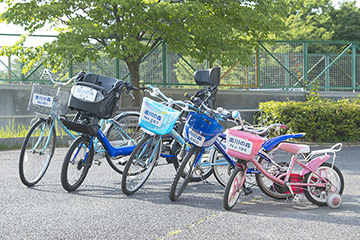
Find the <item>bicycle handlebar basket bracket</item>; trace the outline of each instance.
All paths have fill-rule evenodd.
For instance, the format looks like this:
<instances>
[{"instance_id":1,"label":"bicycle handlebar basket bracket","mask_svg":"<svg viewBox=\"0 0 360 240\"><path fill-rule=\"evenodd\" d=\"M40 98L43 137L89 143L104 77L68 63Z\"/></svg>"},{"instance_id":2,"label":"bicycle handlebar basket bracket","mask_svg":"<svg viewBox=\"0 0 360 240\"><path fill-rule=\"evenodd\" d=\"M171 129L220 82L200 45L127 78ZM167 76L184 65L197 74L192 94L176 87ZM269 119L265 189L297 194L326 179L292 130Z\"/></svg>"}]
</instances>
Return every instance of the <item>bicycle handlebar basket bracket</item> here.
<instances>
[{"instance_id":1,"label":"bicycle handlebar basket bracket","mask_svg":"<svg viewBox=\"0 0 360 240\"><path fill-rule=\"evenodd\" d=\"M193 112L191 112L188 116L186 120L185 126L183 132L183 137L190 143L199 147L208 147L212 145L216 140L218 136L222 132L223 128L216 120L204 114Z\"/></svg>"}]
</instances>

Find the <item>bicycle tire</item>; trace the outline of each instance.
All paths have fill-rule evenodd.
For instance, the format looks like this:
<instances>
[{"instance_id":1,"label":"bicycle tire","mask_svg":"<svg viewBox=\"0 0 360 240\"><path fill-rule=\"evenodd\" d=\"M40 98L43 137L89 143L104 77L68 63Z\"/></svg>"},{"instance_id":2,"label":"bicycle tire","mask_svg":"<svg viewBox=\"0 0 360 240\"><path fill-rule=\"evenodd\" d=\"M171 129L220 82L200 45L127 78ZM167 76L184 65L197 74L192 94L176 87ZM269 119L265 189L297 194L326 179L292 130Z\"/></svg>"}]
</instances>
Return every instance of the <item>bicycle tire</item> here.
<instances>
[{"instance_id":1,"label":"bicycle tire","mask_svg":"<svg viewBox=\"0 0 360 240\"><path fill-rule=\"evenodd\" d=\"M198 155L201 151L201 148L193 146L187 153L182 161L180 166L177 171L173 181L171 187L169 194L170 201L174 201L178 200L181 195L190 181L194 172L196 168L193 167L195 161ZM181 183L179 182L182 181Z\"/></svg>"},{"instance_id":2,"label":"bicycle tire","mask_svg":"<svg viewBox=\"0 0 360 240\"><path fill-rule=\"evenodd\" d=\"M141 188L146 181L150 175L155 166L157 159L159 156L161 145L161 136L151 136L146 134L143 138L138 144L135 148L130 156L128 161L125 166L124 171L122 175L122 190L124 194L129 195L133 194ZM157 152L154 153L155 147Z\"/></svg>"},{"instance_id":3,"label":"bicycle tire","mask_svg":"<svg viewBox=\"0 0 360 240\"><path fill-rule=\"evenodd\" d=\"M52 158L54 154L56 142L56 133L54 125L51 132L50 130L53 120L49 119L39 119L30 129L26 136L22 145L20 154L19 163L19 172L20 178L23 184L29 187L35 185L42 179L46 172L50 164ZM50 134L51 139L48 140Z\"/></svg>"},{"instance_id":4,"label":"bicycle tire","mask_svg":"<svg viewBox=\"0 0 360 240\"><path fill-rule=\"evenodd\" d=\"M89 150L90 138L86 136L80 136L71 144L67 152L63 162L61 173L61 182L64 189L69 192L74 191L83 183L87 174L92 163L93 158L94 154L94 147L92 143Z\"/></svg>"},{"instance_id":5,"label":"bicycle tire","mask_svg":"<svg viewBox=\"0 0 360 240\"><path fill-rule=\"evenodd\" d=\"M114 121L116 121L116 124L112 123L108 125L104 131L104 134L110 142L113 147L132 146L136 145L141 139L144 134L141 128L138 124L138 122L140 115L138 112L124 112L114 117ZM111 157L107 154L105 154L106 159L111 168L117 172L123 174L124 169L130 155L126 156L116 157L115 158Z\"/></svg>"},{"instance_id":6,"label":"bicycle tire","mask_svg":"<svg viewBox=\"0 0 360 240\"><path fill-rule=\"evenodd\" d=\"M279 168L275 165L268 162L265 158L259 157L258 161L264 168L266 170L274 176L279 175L286 172L290 162L292 154L289 153L276 148L275 148L268 152L268 155L272 155L273 157L272 161L278 163L281 167L285 167L285 170ZM255 175L256 182L260 190L266 195L275 199L284 200L288 199L292 197L291 193L285 188L276 183L269 179L265 176L260 173ZM306 154L302 154L297 157L300 157L305 161L306 157Z\"/></svg>"},{"instance_id":7,"label":"bicycle tire","mask_svg":"<svg viewBox=\"0 0 360 240\"><path fill-rule=\"evenodd\" d=\"M244 184L245 177L244 179L245 172L244 168L240 166L238 166L233 170L225 189L223 197L223 207L227 210L231 210L235 205L240 197L242 185ZM240 184L239 182L240 179Z\"/></svg>"},{"instance_id":8,"label":"bicycle tire","mask_svg":"<svg viewBox=\"0 0 360 240\"><path fill-rule=\"evenodd\" d=\"M332 169L332 164L328 163L329 162L324 162L315 172L321 176L325 176L323 171L326 171L326 175L328 180L330 181L332 185L337 184L335 187L331 187L330 192L335 193L342 195L344 188L344 179L342 174L340 170L334 165ZM304 194L309 201L317 205L322 206L327 206L327 200L328 194L323 194L325 190L324 188L320 188L311 186L306 186L308 187L304 187ZM310 172L304 175L303 182L306 183L316 183L319 179L316 174Z\"/></svg>"},{"instance_id":9,"label":"bicycle tire","mask_svg":"<svg viewBox=\"0 0 360 240\"><path fill-rule=\"evenodd\" d=\"M211 159L210 156L211 152L209 149L205 149L206 152L203 155L200 166L204 166L200 168L199 167L197 172L192 177L190 181L193 182L199 182L204 180L211 176L213 174L213 170L210 163ZM171 144L170 150L170 154L173 155L177 155L177 157L171 158L169 158L170 160L173 164L176 171L181 163L186 154L184 156L180 156L179 157L182 146L178 142L174 140L174 143Z\"/></svg>"},{"instance_id":10,"label":"bicycle tire","mask_svg":"<svg viewBox=\"0 0 360 240\"><path fill-rule=\"evenodd\" d=\"M213 171L214 176L216 180L217 180L219 184L225 187L230 178L231 174L232 167L231 166L223 156L217 149L212 149L210 153L210 160ZM224 142L225 140L226 139L222 139L219 141Z\"/></svg>"}]
</instances>

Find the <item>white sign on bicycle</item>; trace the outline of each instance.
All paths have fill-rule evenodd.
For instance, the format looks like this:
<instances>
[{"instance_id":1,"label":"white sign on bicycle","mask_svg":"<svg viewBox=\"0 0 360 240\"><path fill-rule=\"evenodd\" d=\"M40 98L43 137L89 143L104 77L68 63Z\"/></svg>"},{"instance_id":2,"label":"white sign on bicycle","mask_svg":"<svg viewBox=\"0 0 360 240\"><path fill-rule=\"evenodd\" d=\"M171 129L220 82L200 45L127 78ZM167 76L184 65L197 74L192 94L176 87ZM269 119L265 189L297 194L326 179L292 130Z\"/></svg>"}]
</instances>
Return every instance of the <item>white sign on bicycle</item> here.
<instances>
[{"instance_id":1,"label":"white sign on bicycle","mask_svg":"<svg viewBox=\"0 0 360 240\"><path fill-rule=\"evenodd\" d=\"M253 142L249 141L249 140L234 136L230 135L227 136L226 146L227 148L244 154L249 155L251 154L253 146Z\"/></svg>"},{"instance_id":2,"label":"white sign on bicycle","mask_svg":"<svg viewBox=\"0 0 360 240\"><path fill-rule=\"evenodd\" d=\"M97 91L89 87L84 86L80 86L78 85L73 87L72 94L75 98L81 99L90 102L94 102L96 97Z\"/></svg>"},{"instance_id":3,"label":"white sign on bicycle","mask_svg":"<svg viewBox=\"0 0 360 240\"><path fill-rule=\"evenodd\" d=\"M202 136L196 132L191 129L189 129L188 134L188 138L189 138L188 140L193 144L200 147L203 146L205 139L206 138Z\"/></svg>"},{"instance_id":4,"label":"white sign on bicycle","mask_svg":"<svg viewBox=\"0 0 360 240\"><path fill-rule=\"evenodd\" d=\"M35 105L44 106L42 107L47 107L51 108L53 105L54 98L52 96L48 96L35 93L33 95L32 103Z\"/></svg>"},{"instance_id":5,"label":"white sign on bicycle","mask_svg":"<svg viewBox=\"0 0 360 240\"><path fill-rule=\"evenodd\" d=\"M141 113L141 119L146 121L158 127L161 127L164 120L164 116L148 109L143 109L143 111Z\"/></svg>"}]
</instances>

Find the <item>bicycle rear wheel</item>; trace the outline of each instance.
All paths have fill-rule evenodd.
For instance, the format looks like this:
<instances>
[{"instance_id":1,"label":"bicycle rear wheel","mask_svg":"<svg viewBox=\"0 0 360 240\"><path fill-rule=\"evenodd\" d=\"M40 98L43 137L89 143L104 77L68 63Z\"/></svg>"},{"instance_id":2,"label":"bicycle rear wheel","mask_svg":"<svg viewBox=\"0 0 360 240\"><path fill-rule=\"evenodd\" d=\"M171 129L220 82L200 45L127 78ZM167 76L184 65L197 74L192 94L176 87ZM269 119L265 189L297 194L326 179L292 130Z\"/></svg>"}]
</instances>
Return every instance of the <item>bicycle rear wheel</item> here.
<instances>
[{"instance_id":1,"label":"bicycle rear wheel","mask_svg":"<svg viewBox=\"0 0 360 240\"><path fill-rule=\"evenodd\" d=\"M336 193L342 195L344 187L344 179L342 174L340 170L335 166L332 167L332 163L324 162L316 171L316 173L324 178L330 182L330 187L327 192L326 188L315 187L313 186L304 187L304 193L307 199L311 202L320 206L327 206L327 198L330 193ZM304 183L314 184L318 183L322 181L315 173L310 172L305 175L303 179Z\"/></svg>"},{"instance_id":2,"label":"bicycle rear wheel","mask_svg":"<svg viewBox=\"0 0 360 240\"><path fill-rule=\"evenodd\" d=\"M122 177L122 190L124 194L129 195L133 194L141 188L146 181L150 175L156 163L159 156L161 145L161 136L151 136L146 134L143 138L138 144L135 148L130 156L128 161L124 169Z\"/></svg>"},{"instance_id":3,"label":"bicycle rear wheel","mask_svg":"<svg viewBox=\"0 0 360 240\"><path fill-rule=\"evenodd\" d=\"M225 188L223 199L223 207L227 210L228 210L232 209L235 205L241 193L241 189L244 183L245 179L245 172L244 167L240 166L237 166L233 171Z\"/></svg>"},{"instance_id":4,"label":"bicycle rear wheel","mask_svg":"<svg viewBox=\"0 0 360 240\"><path fill-rule=\"evenodd\" d=\"M108 125L104 132L105 135L110 142L112 146L117 148L127 146L133 146L137 144L141 139L143 137L144 133L138 123L140 114L137 112L126 112L118 115L114 118L114 122ZM107 161L113 170L121 174L123 174L124 169L127 162L130 156L110 157L107 153L106 156Z\"/></svg>"},{"instance_id":5,"label":"bicycle rear wheel","mask_svg":"<svg viewBox=\"0 0 360 240\"><path fill-rule=\"evenodd\" d=\"M277 163L277 165L270 162L265 158L259 157L258 161L261 166L269 173L275 176L279 176L286 172L292 157L292 154L282 150L275 148L267 153L271 157L273 162ZM291 194L288 189L272 181L262 174L256 174L255 176L257 184L259 188L264 194L268 196L276 199L285 200L291 197ZM305 153L298 156L300 161L305 161L306 157Z\"/></svg>"},{"instance_id":6,"label":"bicycle rear wheel","mask_svg":"<svg viewBox=\"0 0 360 240\"><path fill-rule=\"evenodd\" d=\"M89 149L90 138L85 136L80 136L71 144L67 152L62 166L61 175L61 182L64 189L68 191L74 191L81 185L85 178L92 163L93 158L94 154L94 147L92 143Z\"/></svg>"},{"instance_id":7,"label":"bicycle rear wheel","mask_svg":"<svg viewBox=\"0 0 360 240\"><path fill-rule=\"evenodd\" d=\"M210 155L211 163L215 179L223 186L225 187L231 175L231 172L232 168L225 158L218 150L214 149L210 152Z\"/></svg>"},{"instance_id":8,"label":"bicycle rear wheel","mask_svg":"<svg viewBox=\"0 0 360 240\"><path fill-rule=\"evenodd\" d=\"M45 174L47 170L51 160L54 154L55 148L56 134L55 129L52 125L52 119L40 119L32 126L23 142L20 154L19 163L19 170L20 178L23 184L27 186L32 186L38 183L42 178Z\"/></svg>"},{"instance_id":9,"label":"bicycle rear wheel","mask_svg":"<svg viewBox=\"0 0 360 240\"><path fill-rule=\"evenodd\" d=\"M184 191L187 185L190 181L194 172L196 169L196 167L194 167L195 160L197 159L199 153L201 153L201 148L197 147L192 147L185 156L181 163L181 164L177 171L171 186L171 191L170 189L169 197L171 201L176 201L181 195Z\"/></svg>"}]
</instances>

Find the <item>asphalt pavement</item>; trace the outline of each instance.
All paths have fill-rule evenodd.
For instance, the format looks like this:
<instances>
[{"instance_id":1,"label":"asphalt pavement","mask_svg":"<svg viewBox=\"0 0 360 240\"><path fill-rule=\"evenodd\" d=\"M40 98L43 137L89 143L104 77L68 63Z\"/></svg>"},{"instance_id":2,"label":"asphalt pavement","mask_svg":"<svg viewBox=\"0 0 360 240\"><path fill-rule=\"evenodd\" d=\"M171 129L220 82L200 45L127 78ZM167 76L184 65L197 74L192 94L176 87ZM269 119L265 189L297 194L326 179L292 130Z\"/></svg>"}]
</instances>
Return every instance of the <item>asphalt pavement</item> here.
<instances>
[{"instance_id":1,"label":"asphalt pavement","mask_svg":"<svg viewBox=\"0 0 360 240\"><path fill-rule=\"evenodd\" d=\"M240 198L237 205L229 212L222 208L223 187L218 184L213 176L208 179L210 183L191 183L177 202L171 202L167 196L175 173L173 166L167 164L156 167L149 179L139 191L131 196L124 195L121 190L121 176L111 169L105 159L100 166L92 166L84 182L76 192L68 193L62 189L60 181L60 169L66 149L56 149L56 154L44 178L34 187L26 187L21 183L18 172L18 164L19 150L0 151L0 177L0 239L151 239L360 239L360 146L345 147L337 154L336 165L343 173L345 181L345 189L342 196L343 203L339 209L320 207L311 203L303 196L298 204L290 200L282 201L267 197L255 187L253 194Z\"/></svg>"}]
</instances>

